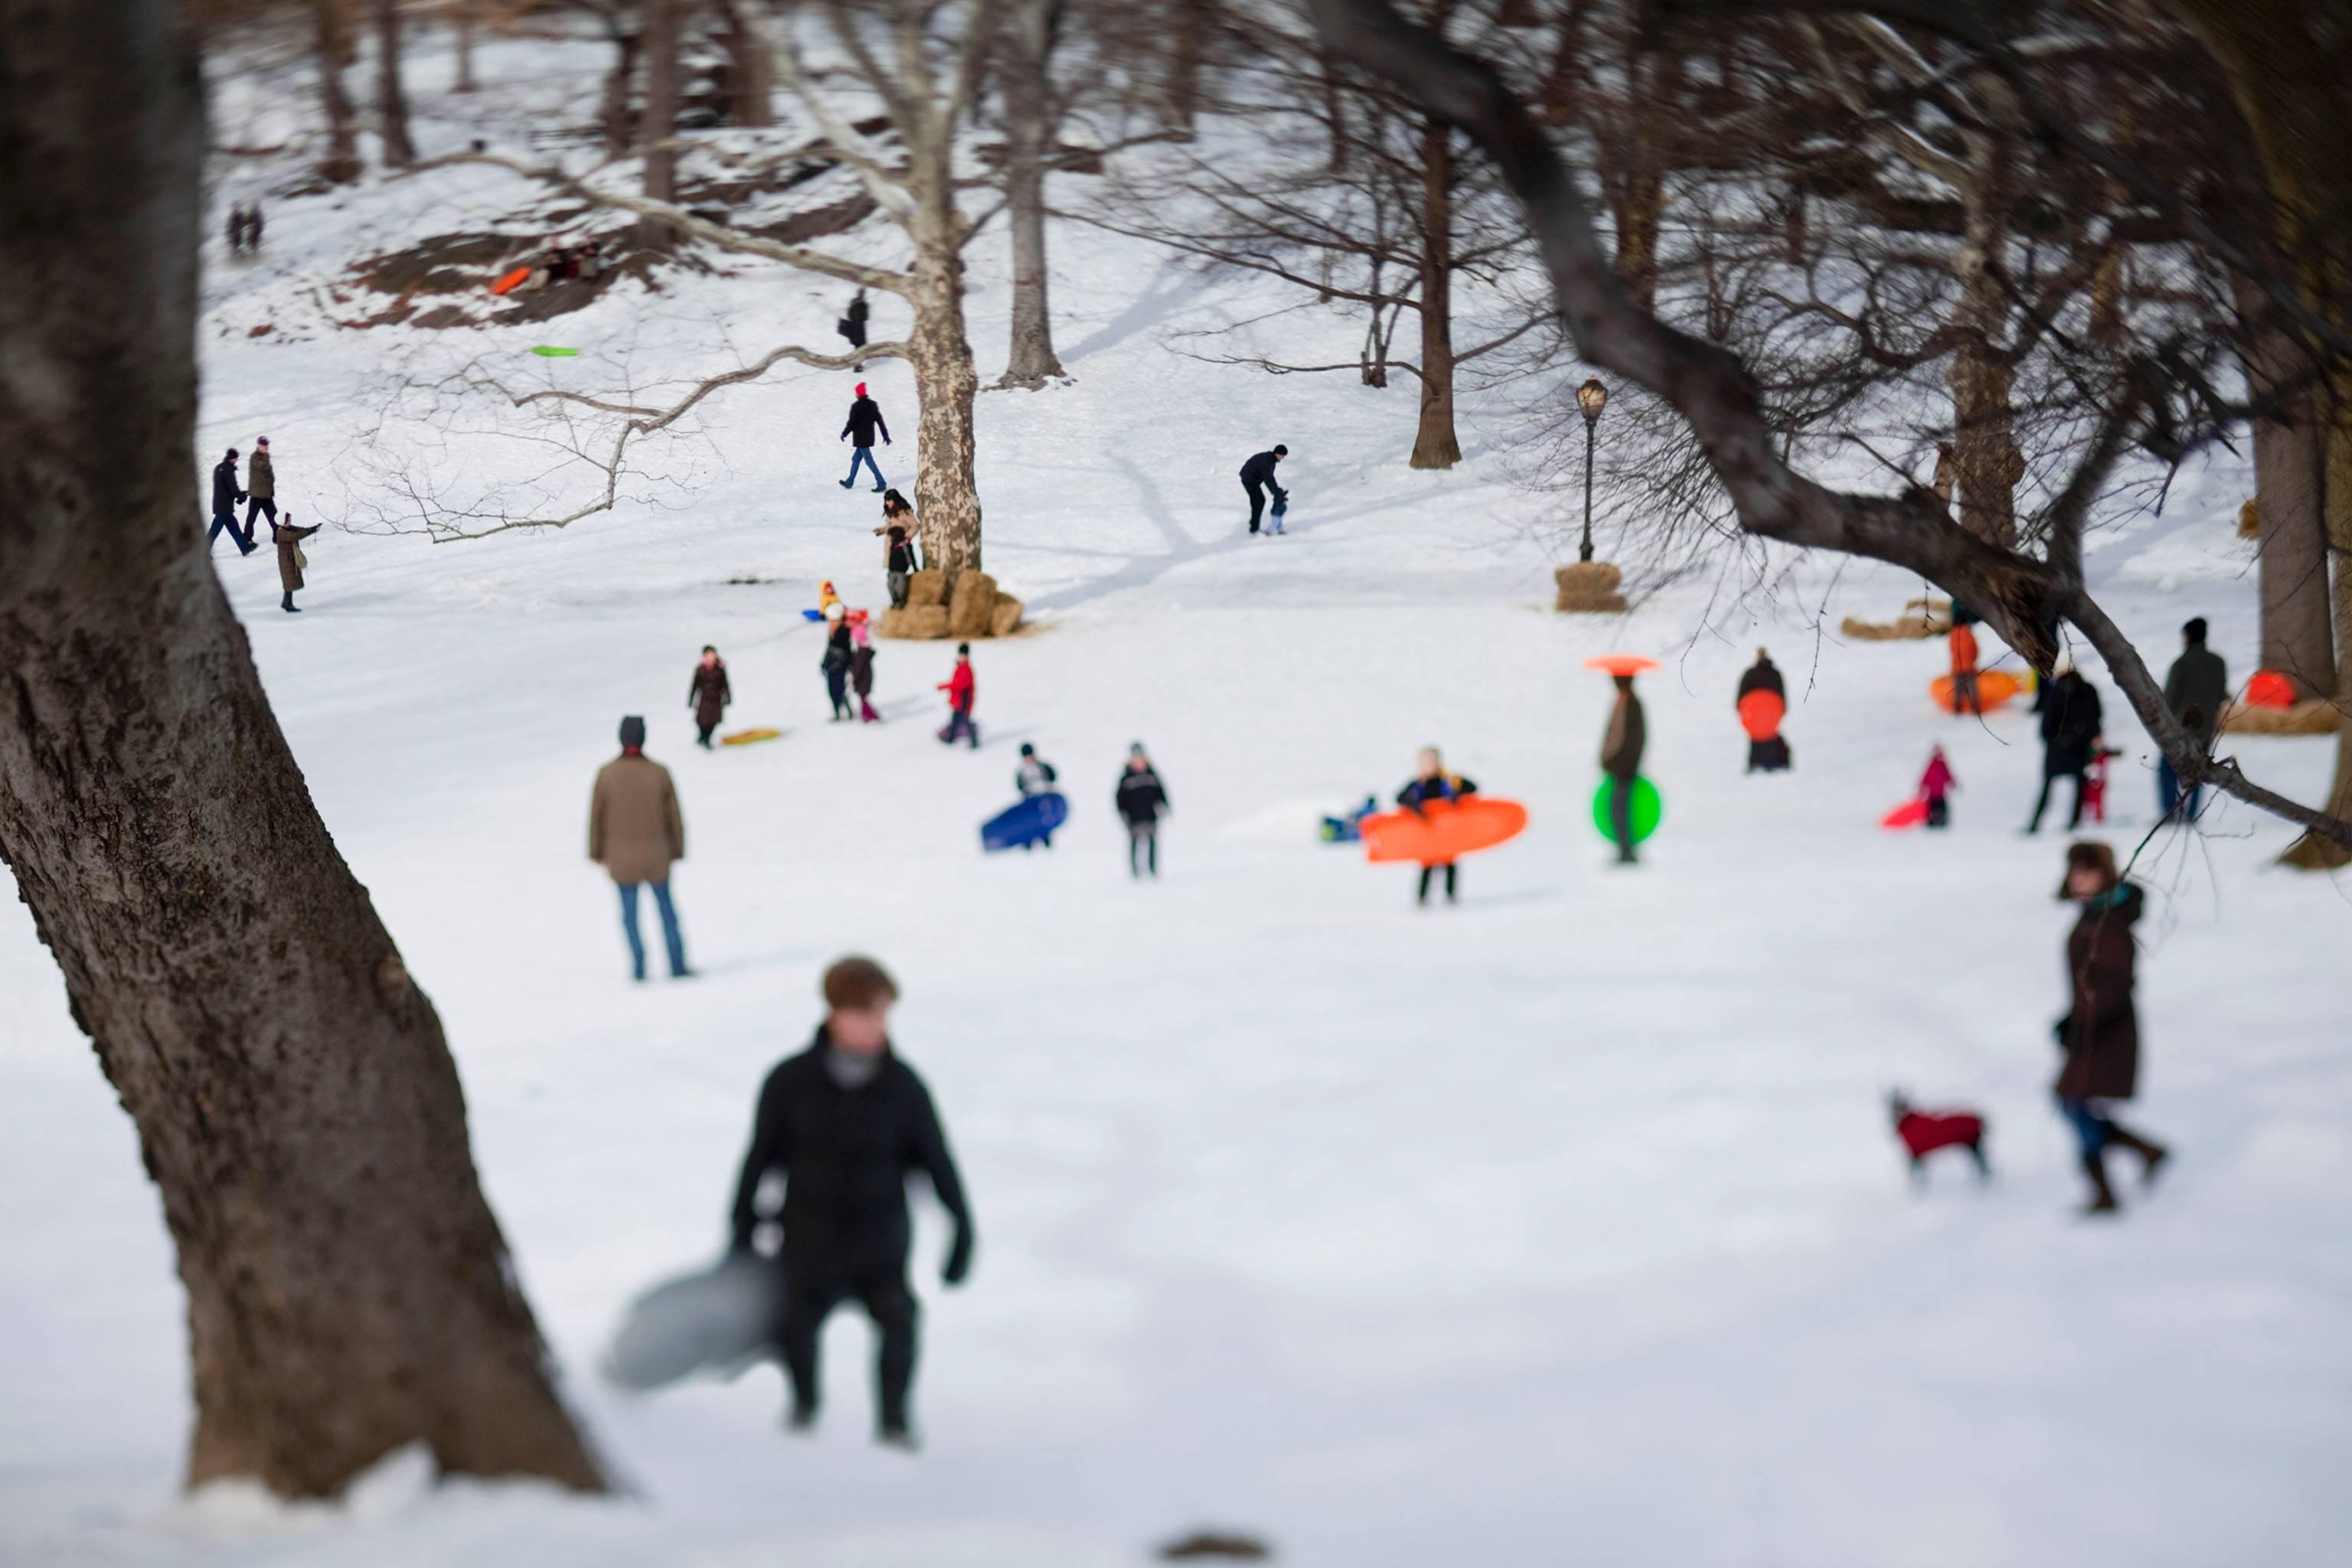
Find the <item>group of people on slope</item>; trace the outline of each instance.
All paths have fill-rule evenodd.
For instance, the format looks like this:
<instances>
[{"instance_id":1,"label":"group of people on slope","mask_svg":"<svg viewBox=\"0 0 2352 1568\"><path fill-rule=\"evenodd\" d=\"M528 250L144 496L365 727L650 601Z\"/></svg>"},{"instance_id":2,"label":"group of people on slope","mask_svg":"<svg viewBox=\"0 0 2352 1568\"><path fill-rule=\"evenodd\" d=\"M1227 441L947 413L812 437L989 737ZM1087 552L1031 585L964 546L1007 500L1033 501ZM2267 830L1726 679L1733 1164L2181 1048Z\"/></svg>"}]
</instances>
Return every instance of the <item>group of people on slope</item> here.
<instances>
[{"instance_id":1,"label":"group of people on slope","mask_svg":"<svg viewBox=\"0 0 2352 1568\"><path fill-rule=\"evenodd\" d=\"M296 527L290 511L281 522L274 500L274 468L267 437L257 437L247 481L241 487L237 472L240 452L231 447L212 472L211 521L207 535L207 548L226 531L244 556L254 552L257 519L266 514L270 521L282 588L281 610L299 614L292 594L305 585L303 571L308 560L299 548L300 542L319 532L319 525ZM245 523L241 529L235 514L238 502L249 503Z\"/></svg>"},{"instance_id":2,"label":"group of people on slope","mask_svg":"<svg viewBox=\"0 0 2352 1568\"><path fill-rule=\"evenodd\" d=\"M881 717L871 703L875 652L866 618L862 613L853 616L837 598L824 607L828 632L820 664L832 710L831 722L856 720L866 722L878 722ZM853 691L858 702L853 711L848 701Z\"/></svg>"}]
</instances>

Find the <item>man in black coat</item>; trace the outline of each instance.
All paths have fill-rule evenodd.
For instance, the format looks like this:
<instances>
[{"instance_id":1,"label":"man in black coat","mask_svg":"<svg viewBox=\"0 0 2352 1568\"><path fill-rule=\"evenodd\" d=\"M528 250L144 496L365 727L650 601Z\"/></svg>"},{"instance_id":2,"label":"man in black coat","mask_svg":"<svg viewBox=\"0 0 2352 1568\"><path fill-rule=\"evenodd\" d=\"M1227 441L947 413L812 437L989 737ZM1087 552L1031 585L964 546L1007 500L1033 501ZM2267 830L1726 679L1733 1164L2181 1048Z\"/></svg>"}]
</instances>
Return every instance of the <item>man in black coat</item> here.
<instances>
[{"instance_id":1,"label":"man in black coat","mask_svg":"<svg viewBox=\"0 0 2352 1568\"><path fill-rule=\"evenodd\" d=\"M776 1333L793 1388L792 1426L801 1431L813 1426L819 1407L818 1335L826 1316L846 1299L859 1300L879 1330L877 1436L884 1443L912 1447L908 1402L917 1351L918 1304L905 1276L912 1233L905 1191L908 1174L921 1171L955 1223L955 1236L941 1278L950 1287L961 1284L971 1266L975 1233L960 1177L922 1079L891 1052L887 1031L888 1011L898 996L895 982L871 959L850 957L831 966L822 986L829 1011L810 1048L780 1063L768 1077L760 1094L752 1140L739 1178L731 1216L731 1251L753 1250L761 1184L772 1172L785 1181L781 1215L783 1300Z\"/></svg>"},{"instance_id":2,"label":"man in black coat","mask_svg":"<svg viewBox=\"0 0 2352 1568\"><path fill-rule=\"evenodd\" d=\"M2070 665L2038 690L2035 707L2040 715L2040 731L2045 749L2042 782L2027 833L2038 833L2054 780L2071 775L2075 788L2068 826L2070 830L2079 826L2084 805L2084 776L2104 734L2101 701L2095 689Z\"/></svg>"},{"instance_id":3,"label":"man in black coat","mask_svg":"<svg viewBox=\"0 0 2352 1568\"><path fill-rule=\"evenodd\" d=\"M235 514L236 504L247 499L245 491L239 487L236 468L239 457L237 449L231 447L212 473L212 522L207 537L208 548L225 528L229 532L243 554L251 554L256 547L251 536L238 527Z\"/></svg>"},{"instance_id":4,"label":"man in black coat","mask_svg":"<svg viewBox=\"0 0 2352 1568\"><path fill-rule=\"evenodd\" d=\"M1253 455L1240 471L1240 479L1250 500L1249 533L1259 534L1266 491L1270 490L1277 500L1286 504L1286 492L1276 483L1276 468L1279 461L1287 455L1286 446L1278 444L1271 449Z\"/></svg>"},{"instance_id":5,"label":"man in black coat","mask_svg":"<svg viewBox=\"0 0 2352 1568\"><path fill-rule=\"evenodd\" d=\"M1139 878L1147 865L1151 877L1158 877L1156 831L1158 818L1169 809L1168 795L1140 741L1131 745L1129 760L1115 790L1115 805L1129 831L1130 878Z\"/></svg>"},{"instance_id":6,"label":"man in black coat","mask_svg":"<svg viewBox=\"0 0 2352 1568\"><path fill-rule=\"evenodd\" d=\"M2225 661L2207 647L2207 623L2201 616L2189 621L2183 626L2184 653L2170 666L2164 690L2168 707L2202 752L2210 751L2221 711L2231 693ZM2181 811L2183 795L2179 775L2168 757L2160 758L2158 779L2160 809L2168 819ZM2200 813L2202 787L2200 784L2186 791L2186 819L2194 822Z\"/></svg>"},{"instance_id":7,"label":"man in black coat","mask_svg":"<svg viewBox=\"0 0 2352 1568\"><path fill-rule=\"evenodd\" d=\"M868 396L866 384L859 383L840 438L852 439L854 453L848 477L840 482L843 489L854 487L861 462L872 475L874 493L883 493L887 488L873 458L872 448L877 431L884 445L892 442L877 404Z\"/></svg>"}]
</instances>

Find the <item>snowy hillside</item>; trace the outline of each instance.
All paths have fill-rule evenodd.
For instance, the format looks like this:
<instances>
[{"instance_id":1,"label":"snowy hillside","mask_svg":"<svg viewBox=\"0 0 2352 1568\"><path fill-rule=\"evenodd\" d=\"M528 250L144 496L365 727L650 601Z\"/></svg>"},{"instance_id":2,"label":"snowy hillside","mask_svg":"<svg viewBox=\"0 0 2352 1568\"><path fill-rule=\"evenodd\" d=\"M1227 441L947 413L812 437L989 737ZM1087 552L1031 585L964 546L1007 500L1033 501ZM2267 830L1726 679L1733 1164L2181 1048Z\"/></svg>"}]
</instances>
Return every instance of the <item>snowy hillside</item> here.
<instances>
[{"instance_id":1,"label":"snowy hillside","mask_svg":"<svg viewBox=\"0 0 2352 1568\"><path fill-rule=\"evenodd\" d=\"M979 647L979 752L938 745L946 646L881 644L875 726L829 725L809 606L826 578L854 605L883 602L873 496L839 489L848 376L784 370L713 402L688 477L564 530L447 545L331 529L313 541L301 616L282 615L269 557L214 556L320 811L448 1026L485 1184L577 1406L633 1495L589 1504L534 1486L432 1485L421 1458L395 1458L338 1508L281 1506L236 1486L176 1495L188 1416L182 1302L154 1192L24 907L0 904L0 1563L232 1567L1132 1564L1189 1526L1244 1528L1308 1568L1589 1563L1834 1567L2331 1562L2348 1533L2352 1065L2329 1001L2352 966L2346 886L2270 868L2289 831L2230 802L2142 852L2142 1113L2179 1159L2117 1225L2078 1221L2071 1142L2048 1103L2068 910L2053 901L2064 833L2021 837L2040 771L2027 713L1955 722L1927 702L1940 646L1841 642L1842 616L1891 616L1917 583L1811 561L1770 601L1693 577L1615 620L1552 615L1545 510L1503 479L1508 395L1467 401L1459 469L1409 471L1412 392L1213 365L1170 352L1165 333L1265 315L1286 299L1200 279L1136 241L1061 226L1052 279L1066 388L982 396L979 468L991 570L1030 604L1034 634ZM869 1443L864 1324L834 1320L823 1428L788 1436L775 1370L635 1399L594 1372L622 1307L654 1279L713 1258L761 1076L809 1036L823 964L849 950L879 955L907 984L897 1044L930 1080L974 1196L981 1246L970 1285L940 1290L941 1227L923 1197L914 1279L927 1306L916 1458ZM316 292L354 258L510 212L509 176L458 170L273 204L265 259L249 268L208 251L201 453L270 437L284 510L364 523L360 436L404 356L510 353L523 375L676 377L829 330L844 290L754 263L615 291L555 328L337 330ZM2102 537L2089 566L2113 612L2153 651L2200 614L2241 679L2252 667L2255 596L2231 521L2247 479L2225 468L2184 475L2166 512ZM583 856L589 782L631 712L678 780L688 844L675 886L698 980L631 986L609 880ZM1464 863L1461 907L1414 909L1410 874L1317 842L1318 816L1401 786L1422 743L1532 816L1524 837ZM1614 869L1590 818L1609 688L1582 660L1620 650L1663 660L1643 685L1665 823L1637 871ZM1892 1086L1990 1116L1992 1184L1945 1166L1912 1191L1881 1104ZM1060 766L1075 815L1050 854L982 857L975 826L1007 801L1022 741ZM1790 674L1792 775L1744 777L1733 685L1763 642ZM1131 882L1109 795L1129 742L1142 740L1173 797L1159 882ZM705 642L730 663L736 725L777 726L781 742L707 754L692 746L686 682ZM2154 816L2153 755L2111 696L2115 811L2097 834L2128 855ZM1276 439L1289 445L1290 535L1247 538L1235 468ZM1963 784L1948 835L1880 831L1939 742ZM987 238L975 250L971 331L985 379L1003 360L1005 256ZM2324 742L2240 742L2255 775L2305 800L2325 786ZM894 485L911 478L913 398L901 366L865 376L907 436L880 455ZM517 104L541 53L517 44L482 57ZM467 134L419 93L427 153ZM460 440L457 472L511 459Z\"/></svg>"}]
</instances>

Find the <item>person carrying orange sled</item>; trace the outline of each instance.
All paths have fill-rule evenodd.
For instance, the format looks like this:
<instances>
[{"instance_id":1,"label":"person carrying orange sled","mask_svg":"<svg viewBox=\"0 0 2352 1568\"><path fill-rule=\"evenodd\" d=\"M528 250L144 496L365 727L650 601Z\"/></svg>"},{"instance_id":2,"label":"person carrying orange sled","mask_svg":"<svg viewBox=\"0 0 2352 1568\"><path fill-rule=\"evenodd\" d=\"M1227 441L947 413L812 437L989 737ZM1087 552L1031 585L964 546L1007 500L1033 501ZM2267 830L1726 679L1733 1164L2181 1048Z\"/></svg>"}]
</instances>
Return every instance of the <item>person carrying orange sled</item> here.
<instances>
[{"instance_id":1,"label":"person carrying orange sled","mask_svg":"<svg viewBox=\"0 0 2352 1568\"><path fill-rule=\"evenodd\" d=\"M1965 612L1956 608L1953 613L1953 627L1948 637L1952 689L1952 711L1956 717L1969 711L1982 717L1983 709L1978 689L1979 644L1970 627L1970 619Z\"/></svg>"},{"instance_id":2,"label":"person carrying orange sled","mask_svg":"<svg viewBox=\"0 0 2352 1568\"><path fill-rule=\"evenodd\" d=\"M1435 801L1457 802L1477 793L1475 781L1444 770L1439 750L1432 745L1420 750L1416 775L1396 795L1397 805L1417 816L1425 815L1425 805ZM1446 902L1457 902L1457 868L1454 860L1422 866L1418 883L1417 904L1427 905L1433 872L1443 868Z\"/></svg>"}]
</instances>

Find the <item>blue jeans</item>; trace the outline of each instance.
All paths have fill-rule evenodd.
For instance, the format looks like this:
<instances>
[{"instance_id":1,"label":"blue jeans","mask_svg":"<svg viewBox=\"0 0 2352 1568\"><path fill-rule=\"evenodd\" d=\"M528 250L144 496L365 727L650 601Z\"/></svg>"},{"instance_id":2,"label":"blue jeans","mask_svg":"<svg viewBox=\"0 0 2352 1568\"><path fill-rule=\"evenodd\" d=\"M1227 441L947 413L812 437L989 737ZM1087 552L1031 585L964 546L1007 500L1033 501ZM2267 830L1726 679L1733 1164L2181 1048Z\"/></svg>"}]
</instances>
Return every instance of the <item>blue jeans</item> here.
<instances>
[{"instance_id":1,"label":"blue jeans","mask_svg":"<svg viewBox=\"0 0 2352 1568\"><path fill-rule=\"evenodd\" d=\"M2101 1156L2107 1142L2108 1124L2096 1110L2093 1101L2058 1097L2056 1101L2061 1114L2075 1133L2083 1159L2096 1160Z\"/></svg>"},{"instance_id":2,"label":"blue jeans","mask_svg":"<svg viewBox=\"0 0 2352 1568\"><path fill-rule=\"evenodd\" d=\"M207 538L208 549L224 529L227 531L242 553L250 554L255 547L251 538L240 530L233 514L217 514L213 517Z\"/></svg>"},{"instance_id":3,"label":"blue jeans","mask_svg":"<svg viewBox=\"0 0 2352 1568\"><path fill-rule=\"evenodd\" d=\"M871 447L857 447L853 448L853 458L847 479L844 481L844 485L855 485L861 463L871 474L875 488L878 489L885 488L885 482L877 466Z\"/></svg>"},{"instance_id":4,"label":"blue jeans","mask_svg":"<svg viewBox=\"0 0 2352 1568\"><path fill-rule=\"evenodd\" d=\"M2179 774L2168 757L2159 761L2158 784L2160 810L2163 816L2168 818L2180 809L2182 792ZM2186 820L2194 822L2201 813L2202 786L2199 784L2187 791L2187 805L2183 814Z\"/></svg>"},{"instance_id":5,"label":"blue jeans","mask_svg":"<svg viewBox=\"0 0 2352 1568\"><path fill-rule=\"evenodd\" d=\"M671 975L675 977L685 974L687 968L679 926L667 882L664 880L651 883L662 924ZM632 956L635 978L645 979L646 955L638 921L638 882L617 883L624 929Z\"/></svg>"}]
</instances>

